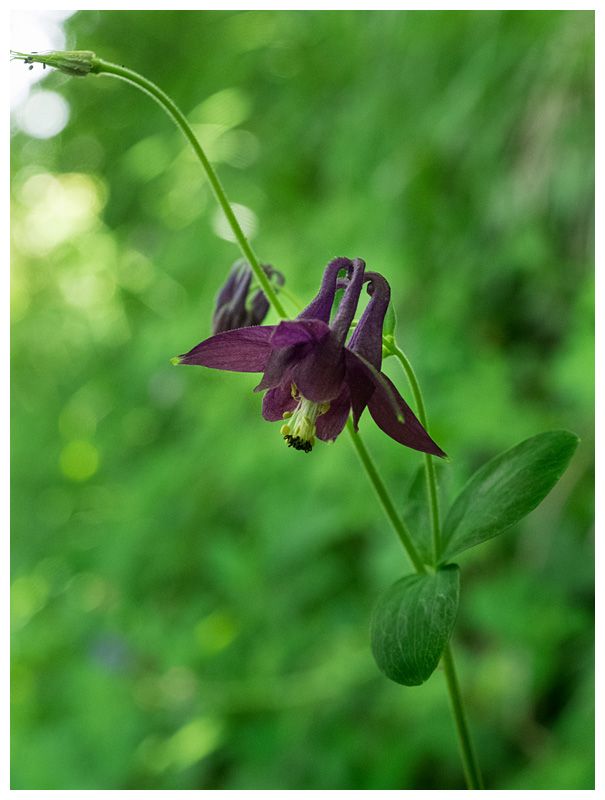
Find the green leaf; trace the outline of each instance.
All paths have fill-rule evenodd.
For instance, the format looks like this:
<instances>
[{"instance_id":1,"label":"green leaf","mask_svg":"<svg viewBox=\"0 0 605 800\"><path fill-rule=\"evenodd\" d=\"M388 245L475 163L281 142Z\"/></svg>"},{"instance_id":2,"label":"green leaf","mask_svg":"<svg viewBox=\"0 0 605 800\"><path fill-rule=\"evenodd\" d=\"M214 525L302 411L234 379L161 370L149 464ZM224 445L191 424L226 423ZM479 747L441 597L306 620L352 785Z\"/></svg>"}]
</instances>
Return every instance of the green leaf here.
<instances>
[{"instance_id":1,"label":"green leaf","mask_svg":"<svg viewBox=\"0 0 605 800\"><path fill-rule=\"evenodd\" d=\"M566 469L580 440L576 435L566 431L550 431L527 439L515 447L495 457L476 472L456 499L444 523L443 536L444 546L443 557L447 558L498 535L538 506L554 486Z\"/></svg>"},{"instance_id":2,"label":"green leaf","mask_svg":"<svg viewBox=\"0 0 605 800\"><path fill-rule=\"evenodd\" d=\"M443 650L450 636L457 613L459 597L459 568L452 564L432 574L409 575L397 581L379 599L372 618L371 627L371 647L374 658L381 672L388 678L397 683L408 686L419 685L426 681L437 667Z\"/></svg>"}]
</instances>

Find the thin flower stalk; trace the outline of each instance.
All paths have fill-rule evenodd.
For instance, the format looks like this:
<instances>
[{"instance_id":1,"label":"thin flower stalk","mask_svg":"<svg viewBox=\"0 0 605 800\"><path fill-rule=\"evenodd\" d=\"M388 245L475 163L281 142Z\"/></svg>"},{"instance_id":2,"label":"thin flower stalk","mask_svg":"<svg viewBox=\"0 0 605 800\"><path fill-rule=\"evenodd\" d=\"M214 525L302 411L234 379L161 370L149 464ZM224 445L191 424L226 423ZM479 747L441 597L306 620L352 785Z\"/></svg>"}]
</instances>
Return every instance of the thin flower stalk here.
<instances>
[{"instance_id":1,"label":"thin flower stalk","mask_svg":"<svg viewBox=\"0 0 605 800\"><path fill-rule=\"evenodd\" d=\"M11 51L11 59L21 59L31 67L35 62L54 67L73 77L83 77L89 74L103 74L115 77L130 83L151 96L171 118L188 141L201 164L208 179L216 199L225 216L243 256L250 265L263 291L271 304L282 319L287 319L288 316L253 251L233 211L218 177L186 118L171 98L152 82L134 71L123 66L116 65L99 58L91 51L54 51L28 54Z\"/></svg>"},{"instance_id":2,"label":"thin flower stalk","mask_svg":"<svg viewBox=\"0 0 605 800\"><path fill-rule=\"evenodd\" d=\"M417 572L427 572L388 494L358 433L358 420L367 406L375 422L392 438L426 454L436 564L440 553L437 495L431 453L445 458L445 454L428 436L422 397L411 366L391 337L382 338L383 319L388 306L387 283L378 273L365 273L364 261L341 259L328 265L318 297L291 323L267 275L252 250L231 207L221 183L187 121L174 102L152 82L132 70L101 60L91 51L54 51L28 54L11 51L11 58L21 59L32 69L34 63L54 67L73 77L104 73L131 83L155 99L187 138L200 162L243 255L253 271L264 296L283 321L277 326L259 326L264 303L258 295L255 306L250 307L252 324L243 328L231 328L241 310L245 284L237 276L223 294L225 318L216 323L222 331L173 361L177 363L197 363L221 369L264 373L257 390L266 390L263 414L269 420L280 405L289 408L296 401L296 412L282 412L288 420L285 438L300 449L309 450L318 427L323 431L321 438L334 440L346 423L361 461L394 528L405 547ZM484 788L469 736L449 644L443 653L443 663L461 743L461 749L469 788ZM403 364L417 402L419 421L381 370L382 342ZM346 347L345 340L351 326L362 283L367 282L371 298ZM335 319L329 325L329 315L336 288L346 288ZM298 411L301 436L289 423ZM337 277L341 268L348 270L345 282ZM310 397L301 395L295 377ZM227 356L234 342L238 353ZM196 352L201 361L188 360ZM290 397L284 392L290 380Z\"/></svg>"}]
</instances>

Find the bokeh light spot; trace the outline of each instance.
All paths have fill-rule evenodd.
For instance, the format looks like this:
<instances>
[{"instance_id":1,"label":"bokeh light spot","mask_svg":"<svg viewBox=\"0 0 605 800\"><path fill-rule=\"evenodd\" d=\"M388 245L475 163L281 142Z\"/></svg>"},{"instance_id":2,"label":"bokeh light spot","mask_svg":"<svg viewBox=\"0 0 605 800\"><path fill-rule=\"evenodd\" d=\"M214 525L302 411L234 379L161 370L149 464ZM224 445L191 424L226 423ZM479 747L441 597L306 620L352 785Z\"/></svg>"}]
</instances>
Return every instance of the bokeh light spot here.
<instances>
[{"instance_id":1,"label":"bokeh light spot","mask_svg":"<svg viewBox=\"0 0 605 800\"><path fill-rule=\"evenodd\" d=\"M209 717L198 717L180 728L172 737L165 739L152 735L143 740L137 751L137 757L143 768L152 773L160 773L168 769L174 769L181 770L189 767L207 756L217 748L222 738L223 727L219 720Z\"/></svg>"},{"instance_id":2,"label":"bokeh light spot","mask_svg":"<svg viewBox=\"0 0 605 800\"><path fill-rule=\"evenodd\" d=\"M75 440L68 443L61 453L60 458L60 463L63 473L69 478L75 481L84 481L89 479L97 471L98 465L98 452L94 446L89 442L84 440Z\"/></svg>"},{"instance_id":3,"label":"bokeh light spot","mask_svg":"<svg viewBox=\"0 0 605 800\"><path fill-rule=\"evenodd\" d=\"M165 744L164 754L169 765L183 769L197 762L214 750L220 741L221 727L218 722L208 717L200 717L188 723L175 733Z\"/></svg>"},{"instance_id":4,"label":"bokeh light spot","mask_svg":"<svg viewBox=\"0 0 605 800\"><path fill-rule=\"evenodd\" d=\"M92 306L105 305L112 297L115 289L115 284L109 275L80 274L75 270L64 276L60 283L62 293L68 303L73 306L89 310Z\"/></svg>"},{"instance_id":5,"label":"bokeh light spot","mask_svg":"<svg viewBox=\"0 0 605 800\"><path fill-rule=\"evenodd\" d=\"M61 11L44 10L24 11L12 10L10 16L10 35L11 47L15 50L23 52L29 52L31 43L35 43L36 49L40 52L47 50L66 50L66 37L62 26L64 21L75 13L75 10ZM20 61L12 61L11 66L10 82L11 94L11 108L15 108L23 102L34 84L44 79L50 74L50 70L43 70L40 64L31 71Z\"/></svg>"},{"instance_id":6,"label":"bokeh light spot","mask_svg":"<svg viewBox=\"0 0 605 800\"><path fill-rule=\"evenodd\" d=\"M244 168L250 166L256 159L260 151L260 144L258 139L250 132L241 130L231 130L224 133L217 141L215 147L215 151L216 159L221 162L225 162L237 168Z\"/></svg>"},{"instance_id":7,"label":"bokeh light spot","mask_svg":"<svg viewBox=\"0 0 605 800\"><path fill-rule=\"evenodd\" d=\"M85 175L74 173L57 176L44 172L29 176L19 190L18 195L20 202L30 210L14 224L12 232L15 244L23 254L36 256L45 255L64 241L88 230L94 226L97 216L105 201L102 182Z\"/></svg>"},{"instance_id":8,"label":"bokeh light spot","mask_svg":"<svg viewBox=\"0 0 605 800\"><path fill-rule=\"evenodd\" d=\"M51 91L38 91L30 95L17 114L18 123L22 130L33 137L43 139L50 138L58 134L66 125L69 119L70 111L68 102L60 95Z\"/></svg>"},{"instance_id":9,"label":"bokeh light spot","mask_svg":"<svg viewBox=\"0 0 605 800\"><path fill-rule=\"evenodd\" d=\"M219 126L223 128L230 128L240 124L249 116L251 108L250 99L242 89L235 87L222 90L210 96L194 109L189 117L192 123L202 123Z\"/></svg>"},{"instance_id":10,"label":"bokeh light spot","mask_svg":"<svg viewBox=\"0 0 605 800\"><path fill-rule=\"evenodd\" d=\"M124 158L124 165L138 180L149 180L155 177L165 170L170 162L170 151L163 137L155 135L139 141L128 150Z\"/></svg>"},{"instance_id":11,"label":"bokeh light spot","mask_svg":"<svg viewBox=\"0 0 605 800\"><path fill-rule=\"evenodd\" d=\"M218 652L226 648L236 637L238 633L237 627L231 616L224 612L216 611L207 616L198 623L195 629L195 637L202 650L211 653Z\"/></svg>"},{"instance_id":12,"label":"bokeh light spot","mask_svg":"<svg viewBox=\"0 0 605 800\"><path fill-rule=\"evenodd\" d=\"M48 595L49 588L47 583L40 575L28 575L17 578L11 586L11 621L15 627L22 627L30 618L34 614L38 611L45 605Z\"/></svg>"},{"instance_id":13,"label":"bokeh light spot","mask_svg":"<svg viewBox=\"0 0 605 800\"><path fill-rule=\"evenodd\" d=\"M92 611L99 607L106 600L107 594L107 587L103 579L95 574L87 572L82 572L74 576L70 582L69 586L69 590L72 594L78 606L85 611Z\"/></svg>"},{"instance_id":14,"label":"bokeh light spot","mask_svg":"<svg viewBox=\"0 0 605 800\"><path fill-rule=\"evenodd\" d=\"M253 211L245 206L237 204L232 204L232 209L236 217L245 236L249 239L254 238L258 228L258 223L257 218ZM222 209L218 209L213 215L212 226L215 233L221 238L236 243L236 239Z\"/></svg>"}]
</instances>

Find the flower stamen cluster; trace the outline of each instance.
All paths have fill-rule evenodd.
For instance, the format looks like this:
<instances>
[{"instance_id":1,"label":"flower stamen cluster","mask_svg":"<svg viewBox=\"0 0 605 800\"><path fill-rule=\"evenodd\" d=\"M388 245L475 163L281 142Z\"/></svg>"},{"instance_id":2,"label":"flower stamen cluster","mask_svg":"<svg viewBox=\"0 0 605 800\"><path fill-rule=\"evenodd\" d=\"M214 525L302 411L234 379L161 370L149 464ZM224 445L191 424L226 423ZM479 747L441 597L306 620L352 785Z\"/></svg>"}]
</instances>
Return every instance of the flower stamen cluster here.
<instances>
[{"instance_id":1,"label":"flower stamen cluster","mask_svg":"<svg viewBox=\"0 0 605 800\"><path fill-rule=\"evenodd\" d=\"M292 396L298 404L293 412L287 411L283 413L283 418L289 421L281 426L280 431L289 447L306 452L310 452L315 444L316 424L317 418L329 411L330 403L314 403L301 396L295 384L292 384Z\"/></svg>"}]
</instances>

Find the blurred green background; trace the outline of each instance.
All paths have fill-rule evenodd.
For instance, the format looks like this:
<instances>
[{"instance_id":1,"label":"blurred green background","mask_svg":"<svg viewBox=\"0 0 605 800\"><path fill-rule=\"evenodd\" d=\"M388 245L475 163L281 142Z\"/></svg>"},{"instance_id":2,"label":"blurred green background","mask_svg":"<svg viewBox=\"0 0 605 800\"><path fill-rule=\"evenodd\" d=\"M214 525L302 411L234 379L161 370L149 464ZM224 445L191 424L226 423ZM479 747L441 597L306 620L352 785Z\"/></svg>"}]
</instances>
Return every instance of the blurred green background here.
<instances>
[{"instance_id":1,"label":"blurred green background","mask_svg":"<svg viewBox=\"0 0 605 800\"><path fill-rule=\"evenodd\" d=\"M181 136L157 104L131 86L105 76L77 79L12 62L13 80L38 79L14 110L12 137L12 756L14 789L456 789L464 786L443 675L439 670L422 688L399 687L380 676L369 651L368 624L377 596L411 568L345 436L306 455L285 448L276 425L262 421L254 376L171 366L170 359L209 335L214 296L239 252L225 237L208 184ZM284 272L289 289L307 303L317 291L325 263L336 256L362 257L390 281L399 322L397 334L421 381L433 436L454 459L441 472L454 491L488 458L543 430L567 427L583 439L567 473L542 505L507 534L460 556L463 598L453 643L471 726L488 789L593 789L593 287L594 13L585 11L80 11L64 19L31 17L72 49L85 49L144 74L166 91L193 122L262 260ZM360 428L401 512L421 458L382 435L367 416ZM33 23L14 49L44 49ZM396 363L384 367L411 402Z\"/></svg>"}]
</instances>

